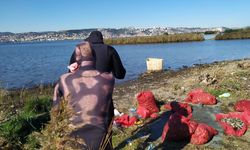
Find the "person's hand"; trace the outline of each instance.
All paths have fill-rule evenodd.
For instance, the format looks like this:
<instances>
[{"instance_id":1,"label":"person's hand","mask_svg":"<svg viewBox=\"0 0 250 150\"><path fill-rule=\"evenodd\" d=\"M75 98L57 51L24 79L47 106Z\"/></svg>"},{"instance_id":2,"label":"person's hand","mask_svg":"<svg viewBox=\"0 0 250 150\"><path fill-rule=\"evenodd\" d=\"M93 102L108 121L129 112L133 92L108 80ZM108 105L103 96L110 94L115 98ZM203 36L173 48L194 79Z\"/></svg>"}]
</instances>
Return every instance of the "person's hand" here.
<instances>
[{"instance_id":1,"label":"person's hand","mask_svg":"<svg viewBox=\"0 0 250 150\"><path fill-rule=\"evenodd\" d=\"M72 63L72 64L68 66L68 69L71 71L69 72L73 72L71 73L75 72L78 68L79 67L77 63L75 62L76 63Z\"/></svg>"}]
</instances>

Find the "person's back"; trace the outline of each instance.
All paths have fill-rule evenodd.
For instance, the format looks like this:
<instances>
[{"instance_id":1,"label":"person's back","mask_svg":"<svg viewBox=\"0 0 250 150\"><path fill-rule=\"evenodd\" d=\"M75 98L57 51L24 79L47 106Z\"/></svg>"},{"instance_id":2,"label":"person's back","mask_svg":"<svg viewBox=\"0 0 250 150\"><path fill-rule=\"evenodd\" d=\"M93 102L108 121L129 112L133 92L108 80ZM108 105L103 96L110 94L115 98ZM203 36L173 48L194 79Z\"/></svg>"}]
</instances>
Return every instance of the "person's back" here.
<instances>
[{"instance_id":1,"label":"person's back","mask_svg":"<svg viewBox=\"0 0 250 150\"><path fill-rule=\"evenodd\" d=\"M94 67L93 57L77 57L84 55L85 51L80 51L76 48L76 59L80 66L78 70L73 73L67 73L61 76L59 80L58 85L55 89L54 100L54 105L58 104L58 101L60 101L60 95L67 99L68 104L68 108L73 111L73 115L70 117L71 127L75 128L71 135L73 137L77 137L84 140L88 146L92 149L98 149L101 143L107 132L112 114L110 116L110 108L113 104L112 100L112 96L114 85L114 78L112 73L102 73L96 70Z\"/></svg>"},{"instance_id":2,"label":"person's back","mask_svg":"<svg viewBox=\"0 0 250 150\"><path fill-rule=\"evenodd\" d=\"M91 32L89 37L85 40L89 42L90 42L93 49L96 60L96 69L101 72L112 72L116 79L123 79L125 76L126 72L125 68L124 68L118 53L117 52L112 46L104 44L103 39L102 33L99 31L95 31ZM70 60L70 64L74 63L75 61L75 54L73 53Z\"/></svg>"},{"instance_id":3,"label":"person's back","mask_svg":"<svg viewBox=\"0 0 250 150\"><path fill-rule=\"evenodd\" d=\"M106 121L108 118L108 112L111 102L114 83L114 79L112 73L101 73L95 70L89 70L81 67L74 73L68 73L61 76L59 82L60 91L64 97L67 97L69 106L71 108L73 108L75 115L71 117L72 124L77 126L81 125L89 124L105 129L109 126Z\"/></svg>"}]
</instances>

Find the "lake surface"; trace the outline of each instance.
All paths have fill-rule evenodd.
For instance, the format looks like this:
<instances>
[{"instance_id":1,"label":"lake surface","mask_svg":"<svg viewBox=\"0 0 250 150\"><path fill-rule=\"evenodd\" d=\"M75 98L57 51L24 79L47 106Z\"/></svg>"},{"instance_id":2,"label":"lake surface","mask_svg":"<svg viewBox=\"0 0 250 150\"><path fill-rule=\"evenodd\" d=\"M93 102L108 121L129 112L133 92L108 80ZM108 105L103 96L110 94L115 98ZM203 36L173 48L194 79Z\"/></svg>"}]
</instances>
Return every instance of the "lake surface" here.
<instances>
[{"instance_id":1,"label":"lake surface","mask_svg":"<svg viewBox=\"0 0 250 150\"><path fill-rule=\"evenodd\" d=\"M13 44L0 43L0 86L6 88L22 88L42 84L52 83L56 81L62 73L67 72L67 66L74 47L79 41L55 41L53 42L18 43ZM146 58L151 57L164 58L164 68L178 69L184 66L191 66L194 64L199 64L210 63L215 61L230 60L245 58L250 58L250 40L232 40L224 41L207 40L200 42L188 42L178 43L156 44L130 45L116 45L114 46L117 50L127 71L125 80L117 80L117 83L136 78L140 74L146 71Z\"/></svg>"}]
</instances>

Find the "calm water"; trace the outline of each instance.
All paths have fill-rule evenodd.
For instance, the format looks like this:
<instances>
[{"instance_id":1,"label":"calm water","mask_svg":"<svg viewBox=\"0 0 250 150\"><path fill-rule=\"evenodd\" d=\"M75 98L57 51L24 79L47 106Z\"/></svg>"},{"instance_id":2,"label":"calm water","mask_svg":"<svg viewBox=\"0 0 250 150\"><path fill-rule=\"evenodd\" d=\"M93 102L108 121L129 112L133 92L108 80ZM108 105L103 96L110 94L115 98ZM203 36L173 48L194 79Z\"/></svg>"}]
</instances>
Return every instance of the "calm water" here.
<instances>
[{"instance_id":1,"label":"calm water","mask_svg":"<svg viewBox=\"0 0 250 150\"><path fill-rule=\"evenodd\" d=\"M29 43L7 44L0 44L0 86L6 88L18 88L27 87L43 83L51 83L57 80L59 76L67 71L67 65L74 47L79 41L58 41L54 42ZM124 45L114 46L117 50L122 60L127 71L126 77L123 81L136 78L141 73L146 72L146 58L151 57L164 58L164 68L178 69L184 66L191 66L194 64L210 63L215 61L239 59L242 58L250 58L250 40L239 40L221 41L207 40L202 42L189 42L181 43L159 44L131 45Z\"/></svg>"}]
</instances>

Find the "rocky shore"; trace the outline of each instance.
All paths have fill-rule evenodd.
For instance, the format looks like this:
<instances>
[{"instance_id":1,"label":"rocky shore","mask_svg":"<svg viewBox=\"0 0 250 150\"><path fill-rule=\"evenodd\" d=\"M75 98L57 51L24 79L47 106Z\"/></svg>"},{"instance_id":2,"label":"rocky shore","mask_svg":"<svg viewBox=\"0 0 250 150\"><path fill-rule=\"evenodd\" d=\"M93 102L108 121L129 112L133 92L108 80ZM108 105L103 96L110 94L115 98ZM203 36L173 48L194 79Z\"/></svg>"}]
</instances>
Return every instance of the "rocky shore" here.
<instances>
[{"instance_id":1,"label":"rocky shore","mask_svg":"<svg viewBox=\"0 0 250 150\"><path fill-rule=\"evenodd\" d=\"M227 61L219 62L215 62L211 64L207 64L195 65L189 68L183 67L185 68L175 71L171 70L167 70L160 72L147 72L140 75L138 79L129 81L122 84L116 86L114 92L113 97L116 108L122 111L126 112L128 108L133 107L136 102L136 94L142 91L147 90L151 90L154 94L157 100L164 103L175 100L180 101L184 99L187 93L193 89L198 88L202 88L208 90L228 91L232 91L238 93L241 91L246 93L238 98L247 98L243 96L250 96L250 93L246 94L250 89L250 59L245 59L243 60ZM241 89L237 89L241 87Z\"/></svg>"},{"instance_id":2,"label":"rocky shore","mask_svg":"<svg viewBox=\"0 0 250 150\"><path fill-rule=\"evenodd\" d=\"M128 109L137 107L136 96L139 92L146 90L152 91L155 96L158 105L162 110L161 106L170 101L176 101L183 102L188 92L197 88L201 88L215 96L219 102L214 106L205 106L193 105L194 114L193 117L196 121L206 123L214 127L219 131L219 135L215 136L208 144L202 145L194 145L187 143L180 142L180 143L168 142L163 144L162 147L158 147L158 149L165 149L163 148L172 149L247 149L250 145L250 132L248 131L244 136L240 137L226 136L220 126L215 121L214 114L219 113L226 113L234 111L234 105L238 100L245 99L250 99L250 59L245 59L243 60L227 61L219 62L215 62L211 64L196 65L192 67L182 69L177 71L167 70L160 72L142 74L138 79L116 86L113 97L115 106L121 113L130 113ZM135 147L141 149L138 145L145 144L145 139L139 138L135 138L133 147L127 145L121 147L122 144L115 144L118 143L124 142L124 139L128 140L128 137L121 140L120 137L124 134L119 134L114 137L115 145L117 149L123 148L128 149ZM151 127L154 123L145 127L142 132L151 135L160 130L157 126L155 131L151 131L156 127ZM230 97L224 98L219 98L219 95L224 93L230 93ZM150 144L159 145L160 141L159 138ZM126 129L128 135L132 133L128 132L131 129Z\"/></svg>"},{"instance_id":3,"label":"rocky shore","mask_svg":"<svg viewBox=\"0 0 250 150\"><path fill-rule=\"evenodd\" d=\"M234 111L233 107L235 102L242 99L250 99L250 59L240 60L217 62L210 64L194 65L193 67L180 69L175 71L171 70L165 70L161 72L149 72L141 74L138 79L132 80L115 86L113 97L115 108L121 112L126 113L130 113L130 108L136 108L137 104L136 95L140 92L147 90L153 91L158 107L162 109L161 106L170 101L183 101L189 91L197 88L201 88L214 95L218 100L217 106L201 107L197 105L192 106L195 111L194 116L201 122L205 121L209 124L213 118L208 116L213 116L213 114L217 112L226 113ZM25 100L35 97L39 99L43 98L52 100L53 86L43 86L25 90L23 89L13 92L1 90L0 108L1 108L0 119L2 116L2 120L8 116L8 109L13 114L20 112L25 104ZM164 143L162 147L169 149L248 149L250 145L250 134L249 130L243 137L237 137L225 136L220 129L220 134L207 144L198 146L187 143ZM132 126L134 127L124 129L114 130L113 139L114 147L117 149L140 149L144 142L149 138L141 137L141 133L156 133L157 130L162 130L157 126L156 130L151 130L149 125L142 129L140 126ZM230 93L230 97L224 98L219 98L218 96L224 93ZM151 142L155 146L160 144L160 140L156 140ZM141 128L139 133L134 134L134 132L137 128ZM28 141L25 147L30 147L32 143ZM128 141L134 138L131 145ZM0 135L0 141L5 141ZM32 135L30 139L34 140L35 139ZM12 112L15 107L16 112ZM55 134L60 135L60 132Z\"/></svg>"}]
</instances>

